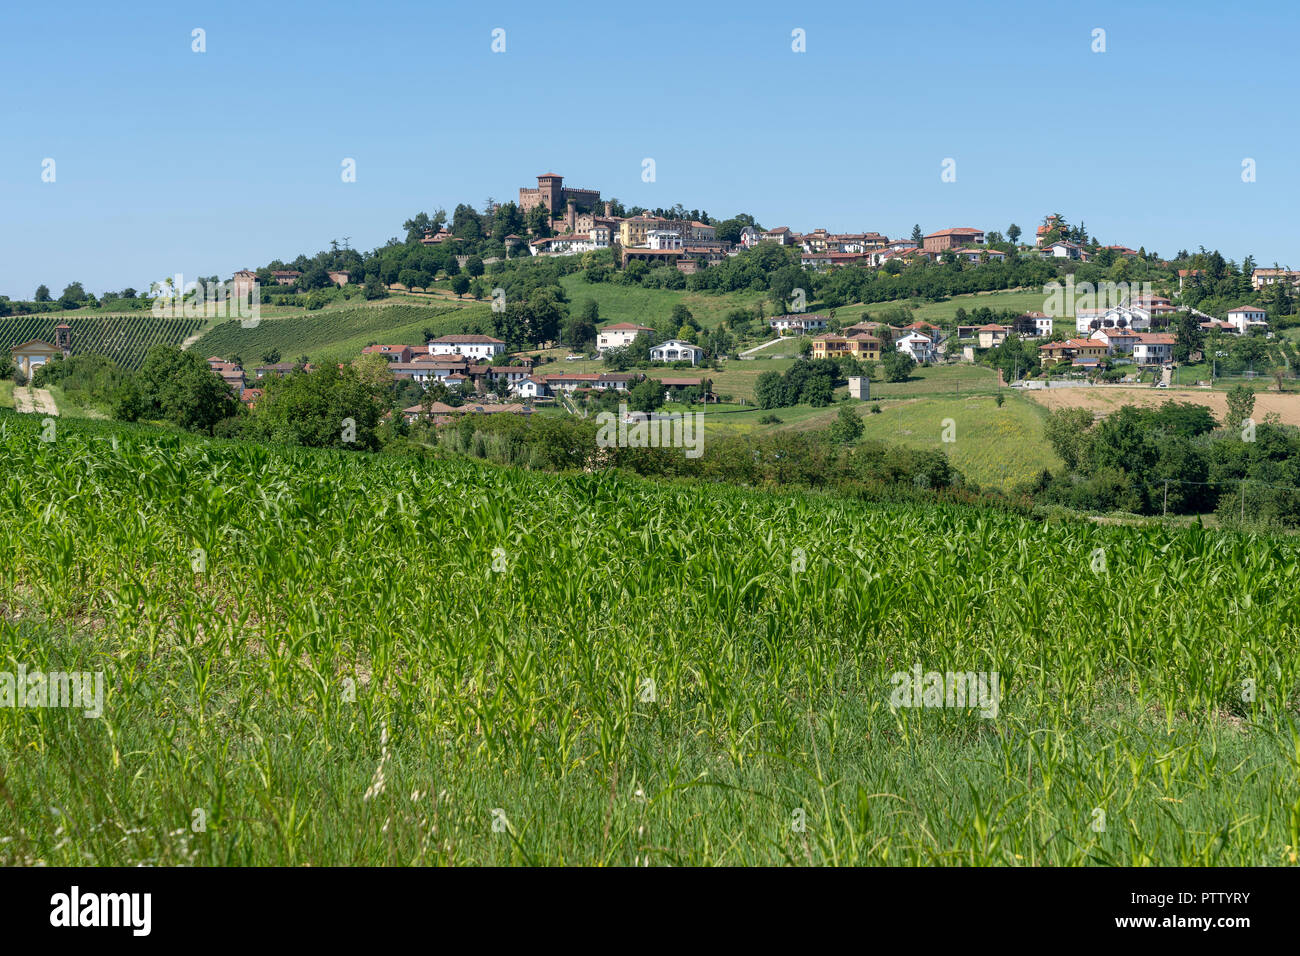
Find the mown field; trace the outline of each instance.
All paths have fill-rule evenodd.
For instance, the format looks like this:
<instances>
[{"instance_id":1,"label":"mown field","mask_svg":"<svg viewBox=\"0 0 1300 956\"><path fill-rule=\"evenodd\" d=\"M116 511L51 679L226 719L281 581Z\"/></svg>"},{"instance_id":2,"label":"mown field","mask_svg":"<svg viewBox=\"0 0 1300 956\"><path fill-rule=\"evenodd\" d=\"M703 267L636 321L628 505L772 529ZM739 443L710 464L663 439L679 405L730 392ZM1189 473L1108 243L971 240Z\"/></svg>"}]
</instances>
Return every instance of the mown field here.
<instances>
[{"instance_id":1,"label":"mown field","mask_svg":"<svg viewBox=\"0 0 1300 956\"><path fill-rule=\"evenodd\" d=\"M0 412L0 656L3 669L104 671L107 685L101 718L66 709L0 709L0 864L1136 864L1296 864L1300 842L1299 607L1297 540L1189 529L1056 523L954 506L888 505L801 494L640 481L612 474L547 475L483 465L224 443L87 421L60 421L54 442L41 442L39 419ZM891 708L892 674L921 670L997 672L1001 687L996 717L965 708Z\"/></svg>"},{"instance_id":2,"label":"mown field","mask_svg":"<svg viewBox=\"0 0 1300 956\"><path fill-rule=\"evenodd\" d=\"M720 323L728 313L736 309L755 310L764 300L765 292L741 292L718 294L646 288L636 285L624 285L612 283L589 283L579 274L562 277L561 282L574 310L589 298L597 302L601 322L632 322L647 323L668 317L676 304L684 304L703 327L710 328ZM764 303L765 315L773 313L771 303Z\"/></svg>"},{"instance_id":3,"label":"mown field","mask_svg":"<svg viewBox=\"0 0 1300 956\"><path fill-rule=\"evenodd\" d=\"M282 319L265 319L253 328L244 328L239 321L224 322L211 328L191 348L206 356L240 355L248 363L256 363L264 353L276 348L286 362L305 354L314 362L349 361L357 357L366 345L375 341L398 344L418 344L423 341L423 330L427 328L439 334L455 333L465 324L478 324L488 333L491 329L491 314L487 304L474 309L445 305L434 306L396 305L378 308L362 306L350 309L325 310Z\"/></svg>"}]
</instances>

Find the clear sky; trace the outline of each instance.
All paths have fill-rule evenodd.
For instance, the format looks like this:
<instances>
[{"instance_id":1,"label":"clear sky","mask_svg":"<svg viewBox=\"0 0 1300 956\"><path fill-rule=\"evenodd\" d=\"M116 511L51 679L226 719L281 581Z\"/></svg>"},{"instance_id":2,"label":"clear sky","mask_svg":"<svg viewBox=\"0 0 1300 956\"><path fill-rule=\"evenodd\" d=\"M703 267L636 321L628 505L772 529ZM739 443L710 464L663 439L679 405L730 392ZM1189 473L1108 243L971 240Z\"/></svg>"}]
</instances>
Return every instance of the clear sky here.
<instances>
[{"instance_id":1,"label":"clear sky","mask_svg":"<svg viewBox=\"0 0 1300 956\"><path fill-rule=\"evenodd\" d=\"M336 237L368 250L401 233L400 223L421 210L510 198L545 171L635 205L700 207L716 219L749 211L765 226L904 234L961 225L1003 230L1013 221L1028 233L1048 212L1060 212L1103 240L1170 254L1200 246L1300 268L1297 198L1296 61L1290 56L1300 15L1296 2L972 3L644 3L242 2L6 3L0 17L0 293L27 300L42 281L57 294L74 278L93 292L143 286L168 274L219 275L324 248ZM506 52L491 52L493 28L505 29ZM642 182L642 159L656 160L656 182ZM192 52L193 29L206 30L206 53ZM341 181L343 159L356 161L356 183ZM956 160L956 182L940 181L944 159ZM792 52L791 32L806 32L806 53ZM1245 158L1256 160L1256 182L1241 181ZM1092 52L1094 28L1105 29L1106 52ZM42 182L42 162L54 159L55 182Z\"/></svg>"}]
</instances>

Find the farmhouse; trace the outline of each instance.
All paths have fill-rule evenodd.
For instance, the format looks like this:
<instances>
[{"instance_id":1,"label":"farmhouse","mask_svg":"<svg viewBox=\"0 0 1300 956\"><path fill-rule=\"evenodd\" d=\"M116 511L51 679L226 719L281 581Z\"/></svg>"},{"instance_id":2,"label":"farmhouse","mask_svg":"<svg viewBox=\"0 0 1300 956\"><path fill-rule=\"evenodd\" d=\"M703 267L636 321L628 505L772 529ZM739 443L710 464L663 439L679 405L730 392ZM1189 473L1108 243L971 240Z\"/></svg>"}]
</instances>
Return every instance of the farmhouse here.
<instances>
[{"instance_id":1,"label":"farmhouse","mask_svg":"<svg viewBox=\"0 0 1300 956\"><path fill-rule=\"evenodd\" d=\"M1009 328L993 323L978 327L977 331L980 348L992 348L1002 344L1011 332Z\"/></svg>"},{"instance_id":2,"label":"farmhouse","mask_svg":"<svg viewBox=\"0 0 1300 956\"><path fill-rule=\"evenodd\" d=\"M491 358L504 352L506 347L505 342L486 335L474 334L453 334L434 339L429 342L429 354L454 354L477 358Z\"/></svg>"},{"instance_id":3,"label":"farmhouse","mask_svg":"<svg viewBox=\"0 0 1300 956\"><path fill-rule=\"evenodd\" d=\"M55 345L40 339L33 339L11 348L10 353L14 365L28 380L37 368L59 357L66 358L71 355L71 327L65 323L59 323L54 330Z\"/></svg>"},{"instance_id":4,"label":"farmhouse","mask_svg":"<svg viewBox=\"0 0 1300 956\"><path fill-rule=\"evenodd\" d=\"M377 344L367 346L362 349L362 355L380 354L390 363L394 362L409 363L412 358L412 347L405 345L394 345Z\"/></svg>"},{"instance_id":5,"label":"farmhouse","mask_svg":"<svg viewBox=\"0 0 1300 956\"><path fill-rule=\"evenodd\" d=\"M897 350L906 354L918 363L932 362L938 359L938 351L935 344L935 340L929 336L918 332L910 332L897 338L894 344Z\"/></svg>"}]
</instances>

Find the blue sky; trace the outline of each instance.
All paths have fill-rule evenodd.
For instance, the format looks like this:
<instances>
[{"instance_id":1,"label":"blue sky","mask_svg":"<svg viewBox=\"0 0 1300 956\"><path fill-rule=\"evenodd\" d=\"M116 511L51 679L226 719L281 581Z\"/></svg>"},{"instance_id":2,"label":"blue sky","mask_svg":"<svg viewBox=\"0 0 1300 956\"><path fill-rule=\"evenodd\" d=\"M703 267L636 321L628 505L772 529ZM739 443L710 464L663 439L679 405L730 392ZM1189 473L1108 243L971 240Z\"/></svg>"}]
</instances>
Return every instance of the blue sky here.
<instances>
[{"instance_id":1,"label":"blue sky","mask_svg":"<svg viewBox=\"0 0 1300 956\"><path fill-rule=\"evenodd\" d=\"M0 25L5 81L0 91L0 294L29 299L42 281L57 293L74 278L97 293L173 275L219 275L324 248L336 237L364 250L386 242L415 211L508 198L549 170L631 204L701 208L717 219L749 211L764 225L902 234L959 225L1002 230L1013 220L1028 232L1050 211L1084 223L1101 240L1172 253L1201 246L1300 268L1297 198L1296 67L1287 54L1300 14L1292 3L1181 3L821 4L449 3L321 3L6 4ZM491 53L491 30L506 29L506 53ZM191 52L192 29L205 29L207 53ZM1091 52L1093 28L1106 29L1106 53ZM341 162L356 159L357 182L341 182ZM956 159L957 182L941 182L941 162ZM644 157L656 159L657 181L640 180ZM790 50L794 28L806 30L807 52ZM1240 180L1246 157L1257 162L1257 182ZM41 182L43 159L55 159L56 182Z\"/></svg>"}]
</instances>

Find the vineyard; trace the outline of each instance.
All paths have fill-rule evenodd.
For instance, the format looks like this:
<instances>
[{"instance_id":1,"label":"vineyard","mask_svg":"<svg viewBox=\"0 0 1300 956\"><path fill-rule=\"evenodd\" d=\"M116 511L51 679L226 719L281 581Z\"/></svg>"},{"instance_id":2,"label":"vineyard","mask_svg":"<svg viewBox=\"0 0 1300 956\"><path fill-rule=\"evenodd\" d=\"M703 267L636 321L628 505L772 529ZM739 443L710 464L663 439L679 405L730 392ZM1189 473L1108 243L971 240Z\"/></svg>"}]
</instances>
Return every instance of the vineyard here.
<instances>
[{"instance_id":1,"label":"vineyard","mask_svg":"<svg viewBox=\"0 0 1300 956\"><path fill-rule=\"evenodd\" d=\"M237 319L220 323L205 333L194 347L204 355L236 355L250 361L275 348L287 359L305 355L315 362L352 360L368 344L375 341L414 344L424 341L423 330L427 328L440 335L456 332L466 325L479 324L486 333L491 331L490 313L486 307L475 310L453 306L431 307L412 305L396 305L381 308L369 307L325 311L287 318L264 320L254 328L244 328Z\"/></svg>"},{"instance_id":2,"label":"vineyard","mask_svg":"<svg viewBox=\"0 0 1300 956\"><path fill-rule=\"evenodd\" d=\"M65 321L71 328L73 355L98 354L110 356L122 367L133 370L139 368L149 348L157 344L179 345L201 328L205 320L198 318L158 319L148 312L135 316L91 317L49 316L28 316L0 319L0 352L8 353L11 348L36 338L54 343L54 325Z\"/></svg>"},{"instance_id":3,"label":"vineyard","mask_svg":"<svg viewBox=\"0 0 1300 956\"><path fill-rule=\"evenodd\" d=\"M39 418L0 414L0 670L104 672L102 716L67 708L0 709L0 865L695 864L1295 865L1300 844L1300 618L1300 540L1187 528L1055 523L954 506L890 505L690 483L656 484L612 473L553 475L472 463L264 447L78 419L43 432ZM1001 689L992 713L959 698L894 698L914 671L996 674Z\"/></svg>"}]
</instances>

